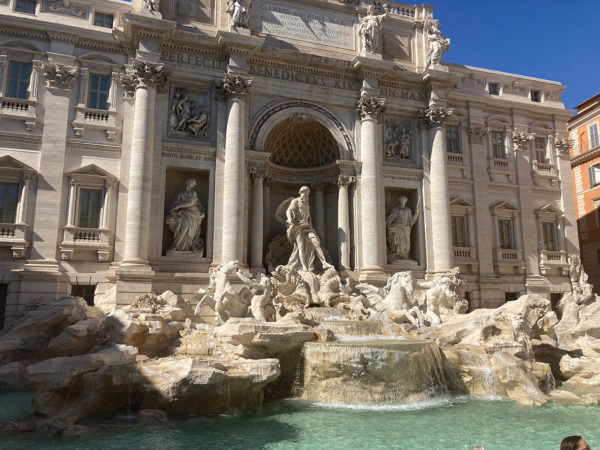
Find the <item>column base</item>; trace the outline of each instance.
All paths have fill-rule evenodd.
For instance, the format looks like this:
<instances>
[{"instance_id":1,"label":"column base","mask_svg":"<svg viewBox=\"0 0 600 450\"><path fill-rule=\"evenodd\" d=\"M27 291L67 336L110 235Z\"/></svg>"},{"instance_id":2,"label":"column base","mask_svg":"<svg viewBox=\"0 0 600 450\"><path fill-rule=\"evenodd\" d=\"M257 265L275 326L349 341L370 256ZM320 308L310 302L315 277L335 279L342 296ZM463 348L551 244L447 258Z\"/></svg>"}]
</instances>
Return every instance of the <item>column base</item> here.
<instances>
[{"instance_id":1,"label":"column base","mask_svg":"<svg viewBox=\"0 0 600 450\"><path fill-rule=\"evenodd\" d=\"M372 284L378 286L382 286L386 284L388 277L383 267L367 267L360 269L359 280L360 282Z\"/></svg>"}]
</instances>

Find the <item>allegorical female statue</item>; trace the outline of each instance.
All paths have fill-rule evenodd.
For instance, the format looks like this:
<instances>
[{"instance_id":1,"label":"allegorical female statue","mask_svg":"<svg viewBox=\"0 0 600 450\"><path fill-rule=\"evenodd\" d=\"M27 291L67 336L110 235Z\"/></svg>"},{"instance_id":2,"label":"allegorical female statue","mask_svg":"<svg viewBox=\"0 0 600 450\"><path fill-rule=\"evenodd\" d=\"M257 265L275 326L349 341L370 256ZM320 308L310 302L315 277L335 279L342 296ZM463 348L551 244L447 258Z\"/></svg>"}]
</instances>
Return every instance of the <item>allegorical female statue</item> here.
<instances>
[{"instance_id":1,"label":"allegorical female statue","mask_svg":"<svg viewBox=\"0 0 600 450\"><path fill-rule=\"evenodd\" d=\"M375 15L373 6L369 6L367 10L367 15L362 17L359 16L360 25L359 30L359 35L361 42L361 51L374 53L380 51L381 31L383 21L387 15L387 12L380 15ZM387 9L387 5L384 5L384 9Z\"/></svg>"},{"instance_id":2,"label":"allegorical female statue","mask_svg":"<svg viewBox=\"0 0 600 450\"><path fill-rule=\"evenodd\" d=\"M394 208L386 220L388 255L388 263L392 263L396 261L410 259L411 235L411 231L419 216L420 197L414 215L410 209L406 205L408 198L403 195L399 197L400 205Z\"/></svg>"},{"instance_id":3,"label":"allegorical female statue","mask_svg":"<svg viewBox=\"0 0 600 450\"><path fill-rule=\"evenodd\" d=\"M437 65L441 63L444 54L450 47L450 39L448 39L440 29L439 21L429 18L426 21L425 26L430 45L430 49L427 57L426 68L430 67L432 65Z\"/></svg>"},{"instance_id":4,"label":"allegorical female statue","mask_svg":"<svg viewBox=\"0 0 600 450\"><path fill-rule=\"evenodd\" d=\"M231 31L235 28L248 28L248 12L247 8L243 6L239 0L228 0L227 5L225 12L230 15L230 20L229 27Z\"/></svg>"},{"instance_id":5,"label":"allegorical female statue","mask_svg":"<svg viewBox=\"0 0 600 450\"><path fill-rule=\"evenodd\" d=\"M205 217L205 212L198 198L198 195L195 189L196 183L196 179L188 179L186 183L185 189L181 190L177 195L175 199L169 206L166 218L166 222L173 234L173 242L169 250L172 251L189 251L202 254L204 249L204 243L201 237L201 224Z\"/></svg>"}]
</instances>

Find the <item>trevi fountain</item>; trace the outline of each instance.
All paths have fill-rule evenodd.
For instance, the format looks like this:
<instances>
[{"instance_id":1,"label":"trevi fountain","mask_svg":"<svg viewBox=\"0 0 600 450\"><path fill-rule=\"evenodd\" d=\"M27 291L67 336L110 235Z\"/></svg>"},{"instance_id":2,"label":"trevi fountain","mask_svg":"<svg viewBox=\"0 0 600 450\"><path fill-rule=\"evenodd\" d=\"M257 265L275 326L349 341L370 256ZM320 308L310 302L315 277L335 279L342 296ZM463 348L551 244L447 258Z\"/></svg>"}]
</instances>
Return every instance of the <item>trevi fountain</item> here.
<instances>
[{"instance_id":1,"label":"trevi fountain","mask_svg":"<svg viewBox=\"0 0 600 450\"><path fill-rule=\"evenodd\" d=\"M491 228L518 219L518 211L506 201L490 208L491 218L477 217L482 242L451 243L450 209L461 210L470 222L474 205L460 198L449 205L447 162L451 173L465 178L467 160L446 158L442 128L452 113L442 93L456 85L477 89L480 81L472 74L450 82L441 58L451 44L430 14L415 26L424 44L418 68L429 75L428 107L412 119L378 129L386 101L374 94L403 89L401 84L378 87L376 80L387 68L384 26L416 21L415 10L363 1L357 17L352 0L329 5L351 21L359 55L355 67L364 77L360 98L352 100L352 114L361 116L361 165L334 157L338 217L325 212L324 192L317 182L293 183L277 191L277 204L262 208L265 171L279 169L281 178L301 179L308 170L288 170L251 149L254 211L246 211L253 224L246 243L242 237L243 179L244 143L229 136L244 134L243 95L253 83L244 74L249 45L230 52L228 75L219 82L219 92L230 93L223 173L217 177L219 204L206 193L209 175L180 170L161 211L143 196L157 186L144 173L144 143L152 142L152 131L138 120L138 105L149 121L155 79L167 79L164 67L133 62L122 82L128 93L136 92L129 203L116 232L128 231L113 250L124 258L118 270L102 276L91 303L73 294L29 303L0 335L0 446L4 448L424 448L554 448L566 434L583 434L589 442L600 441L600 305L576 252L564 244L552 253L557 258L537 260L534 238L495 247L495 267L481 259L498 275L488 279L490 298L470 296L480 288L474 272L473 246L491 242ZM159 100L168 112L163 127L172 139L213 139L215 119L221 132L225 110L213 115L211 103L191 91L190 83ZM325 109L298 102L278 125L284 106L265 115L263 122L282 133L290 123L300 130L330 133L322 124L335 124L332 148L351 147L353 138ZM161 222L169 239L160 255L163 286L202 260L205 283L190 293L151 289L154 275L146 265L155 251L152 236ZM228 45L251 40L252 10L244 0L230 0L222 7ZM94 264L102 264L113 256L109 240L85 247L76 237L59 245L63 263L77 267L77 255L93 249ZM92 166L87 172L70 172L72 198L76 198L81 180L100 180L103 187L116 183L108 172ZM565 215L552 204L525 218L529 232L535 232L535 217L552 217L566 242L574 235L560 220ZM143 0L139 20L163 24L160 14L175 14L165 2ZM513 183L508 163L497 156L489 176L474 183ZM50 90L68 82L77 72L42 66ZM429 176L436 182L425 182L415 153L420 141L432 146ZM512 131L501 135L519 156L533 138L532 133ZM519 286L526 272L528 289L510 288L523 294L489 307L506 286ZM548 141L561 165L568 143L555 132ZM468 128L469 143L483 146L488 135L482 124ZM56 14L78 15L82 5L50 2ZM528 169L518 183L544 182ZM102 230L110 232L112 212L102 211ZM383 158L388 166L385 191L378 171ZM130 217L152 217L150 231ZM77 215L71 204L65 234L76 228L70 221ZM264 14L289 12L261 3ZM74 131L89 133L89 123L73 124ZM258 127L253 139L264 144L266 132ZM136 40L156 39L156 34L139 31ZM156 48L145 44L142 56L151 59ZM11 243L15 259L28 248ZM262 33L277 25L262 18ZM385 215L376 199L386 193ZM36 282L42 268L21 283ZM239 249L247 244L253 264ZM330 22L341 30L347 25L343 20ZM310 215L315 194L319 209ZM113 198L107 187L103 203ZM529 259L519 259L524 247ZM263 69L255 65L257 80Z\"/></svg>"}]
</instances>

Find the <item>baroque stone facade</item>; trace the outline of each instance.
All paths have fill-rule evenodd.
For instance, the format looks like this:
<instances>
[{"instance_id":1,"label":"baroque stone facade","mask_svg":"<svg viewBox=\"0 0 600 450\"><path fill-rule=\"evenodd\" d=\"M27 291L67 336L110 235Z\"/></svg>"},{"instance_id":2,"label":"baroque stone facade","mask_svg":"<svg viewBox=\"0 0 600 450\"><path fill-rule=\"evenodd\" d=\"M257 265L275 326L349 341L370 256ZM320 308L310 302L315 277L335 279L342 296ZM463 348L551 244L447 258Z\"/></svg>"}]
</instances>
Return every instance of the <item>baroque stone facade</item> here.
<instances>
[{"instance_id":1,"label":"baroque stone facade","mask_svg":"<svg viewBox=\"0 0 600 450\"><path fill-rule=\"evenodd\" d=\"M564 87L559 83L443 62L451 42L442 32L431 7L388 2L385 12L379 2L237 0L155 1L0 2L0 262L0 313L5 325L41 301L73 292L91 301L112 291L117 306L128 305L139 293L171 291L186 297L209 285L209 271L223 262L239 261L248 272L271 271L293 251L277 209L302 186L310 187L311 221L327 261L356 279L378 285L394 272L411 270L415 279L431 279L459 265L472 306L496 306L527 291L547 296L570 291L567 256L578 252L569 155L558 143L567 138L568 113L560 99Z\"/></svg>"}]
</instances>

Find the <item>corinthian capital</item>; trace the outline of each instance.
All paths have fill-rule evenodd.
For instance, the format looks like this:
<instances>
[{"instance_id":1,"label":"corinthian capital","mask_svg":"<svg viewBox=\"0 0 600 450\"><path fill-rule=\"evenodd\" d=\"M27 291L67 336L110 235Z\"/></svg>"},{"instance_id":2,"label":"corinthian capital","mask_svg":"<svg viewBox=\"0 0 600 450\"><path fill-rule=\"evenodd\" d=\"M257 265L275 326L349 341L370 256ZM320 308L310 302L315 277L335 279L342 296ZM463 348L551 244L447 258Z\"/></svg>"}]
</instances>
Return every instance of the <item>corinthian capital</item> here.
<instances>
[{"instance_id":1,"label":"corinthian capital","mask_svg":"<svg viewBox=\"0 0 600 450\"><path fill-rule=\"evenodd\" d=\"M385 109L385 99L381 98L374 97L370 97L366 95L362 95L358 101L357 105L357 109L362 119L374 119L379 121Z\"/></svg>"},{"instance_id":2,"label":"corinthian capital","mask_svg":"<svg viewBox=\"0 0 600 450\"><path fill-rule=\"evenodd\" d=\"M46 80L48 88L65 89L71 89L78 72L78 67L68 67L61 64L49 63L42 63L42 74Z\"/></svg>"},{"instance_id":3,"label":"corinthian capital","mask_svg":"<svg viewBox=\"0 0 600 450\"><path fill-rule=\"evenodd\" d=\"M337 185L341 187L350 187L355 181L355 177L351 176L343 175L339 175L337 178Z\"/></svg>"},{"instance_id":4,"label":"corinthian capital","mask_svg":"<svg viewBox=\"0 0 600 450\"><path fill-rule=\"evenodd\" d=\"M563 154L568 155L569 153L570 147L572 146L572 142L569 140L565 138L560 138L559 136L555 136L553 140L554 144L557 154Z\"/></svg>"},{"instance_id":5,"label":"corinthian capital","mask_svg":"<svg viewBox=\"0 0 600 450\"><path fill-rule=\"evenodd\" d=\"M512 136L513 144L513 148L515 152L521 150L526 150L528 142L534 140L534 135L529 133L513 131Z\"/></svg>"},{"instance_id":6,"label":"corinthian capital","mask_svg":"<svg viewBox=\"0 0 600 450\"><path fill-rule=\"evenodd\" d=\"M443 107L431 105L425 110L419 113L419 118L427 125L442 126L446 121L453 113L453 110Z\"/></svg>"},{"instance_id":7,"label":"corinthian capital","mask_svg":"<svg viewBox=\"0 0 600 450\"><path fill-rule=\"evenodd\" d=\"M250 87L252 83L251 79L236 75L230 74L226 74L224 78L216 82L217 88L224 97L237 97L242 98L246 96Z\"/></svg>"},{"instance_id":8,"label":"corinthian capital","mask_svg":"<svg viewBox=\"0 0 600 450\"><path fill-rule=\"evenodd\" d=\"M168 79L168 73L163 64L151 64L141 61L133 60L131 64L127 66L125 75L122 76L121 81L127 95L131 97L133 96L137 87L141 85L145 85L159 90L165 85Z\"/></svg>"}]
</instances>

